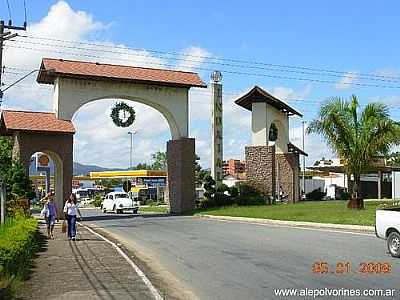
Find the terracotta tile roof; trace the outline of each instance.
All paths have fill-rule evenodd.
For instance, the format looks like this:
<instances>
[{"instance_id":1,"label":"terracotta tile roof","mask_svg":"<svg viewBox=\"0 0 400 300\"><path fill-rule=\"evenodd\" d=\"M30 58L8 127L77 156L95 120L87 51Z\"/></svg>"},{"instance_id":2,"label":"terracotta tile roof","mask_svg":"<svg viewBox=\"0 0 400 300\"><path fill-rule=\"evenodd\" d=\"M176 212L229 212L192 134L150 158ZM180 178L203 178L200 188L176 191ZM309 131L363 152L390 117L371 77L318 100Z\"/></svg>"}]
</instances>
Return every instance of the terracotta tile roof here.
<instances>
[{"instance_id":1,"label":"terracotta tile roof","mask_svg":"<svg viewBox=\"0 0 400 300\"><path fill-rule=\"evenodd\" d=\"M77 61L58 59L43 58L40 70L37 79L38 83L53 84L56 77L60 77L81 78L86 79L109 80L113 80L133 82L143 82L161 85L184 87L206 87L206 84L202 81L197 73L172 70L158 69L107 64L91 62Z\"/></svg>"},{"instance_id":2,"label":"terracotta tile roof","mask_svg":"<svg viewBox=\"0 0 400 300\"><path fill-rule=\"evenodd\" d=\"M71 121L57 119L54 113L22 111L2 110L1 113L1 124L3 128L6 132L19 131L51 132L56 133L64 133L71 134L75 133L74 127Z\"/></svg>"},{"instance_id":3,"label":"terracotta tile roof","mask_svg":"<svg viewBox=\"0 0 400 300\"><path fill-rule=\"evenodd\" d=\"M279 110L289 115L297 115L302 117L302 114L284 102L278 99L267 92L263 89L257 86L256 86L247 93L236 100L235 101L236 104L245 108L251 111L253 102L265 102L269 104Z\"/></svg>"}]
</instances>

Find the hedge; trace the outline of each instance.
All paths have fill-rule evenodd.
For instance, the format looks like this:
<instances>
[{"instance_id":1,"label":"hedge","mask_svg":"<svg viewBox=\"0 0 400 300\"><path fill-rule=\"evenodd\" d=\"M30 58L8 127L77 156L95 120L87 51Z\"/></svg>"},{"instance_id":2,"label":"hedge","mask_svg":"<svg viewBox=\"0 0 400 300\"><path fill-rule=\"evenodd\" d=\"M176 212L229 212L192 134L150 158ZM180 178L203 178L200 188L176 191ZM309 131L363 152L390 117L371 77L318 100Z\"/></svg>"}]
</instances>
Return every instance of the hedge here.
<instances>
[{"instance_id":1,"label":"hedge","mask_svg":"<svg viewBox=\"0 0 400 300\"><path fill-rule=\"evenodd\" d=\"M22 275L23 276L30 266L30 261L33 255L38 248L38 233L37 220L33 218L27 218L20 216L18 216L8 220L8 221L4 226L0 227L0 279L9 277Z\"/></svg>"}]
</instances>

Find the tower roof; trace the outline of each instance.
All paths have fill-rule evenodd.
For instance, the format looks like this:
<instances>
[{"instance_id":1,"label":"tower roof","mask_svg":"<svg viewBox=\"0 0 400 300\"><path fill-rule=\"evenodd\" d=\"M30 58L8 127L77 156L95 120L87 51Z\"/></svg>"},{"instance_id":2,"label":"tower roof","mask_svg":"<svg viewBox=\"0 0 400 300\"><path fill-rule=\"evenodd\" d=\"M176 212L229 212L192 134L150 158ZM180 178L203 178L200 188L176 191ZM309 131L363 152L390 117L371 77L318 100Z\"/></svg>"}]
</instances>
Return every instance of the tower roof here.
<instances>
[{"instance_id":1,"label":"tower roof","mask_svg":"<svg viewBox=\"0 0 400 300\"><path fill-rule=\"evenodd\" d=\"M236 100L235 101L236 104L248 110L252 111L252 103L260 102L264 102L274 107L284 113L290 116L295 115L302 117L302 114L284 102L278 99L267 92L263 89L258 86L256 86L247 93Z\"/></svg>"}]
</instances>

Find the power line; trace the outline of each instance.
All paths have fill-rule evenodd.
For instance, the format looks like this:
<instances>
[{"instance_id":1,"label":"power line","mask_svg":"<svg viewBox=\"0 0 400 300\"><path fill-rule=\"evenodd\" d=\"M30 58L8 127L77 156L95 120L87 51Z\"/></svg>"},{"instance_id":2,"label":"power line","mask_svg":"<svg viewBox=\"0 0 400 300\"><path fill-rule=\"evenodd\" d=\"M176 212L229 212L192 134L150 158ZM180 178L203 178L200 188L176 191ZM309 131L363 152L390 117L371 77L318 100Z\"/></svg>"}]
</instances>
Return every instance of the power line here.
<instances>
[{"instance_id":1,"label":"power line","mask_svg":"<svg viewBox=\"0 0 400 300\"><path fill-rule=\"evenodd\" d=\"M252 65L256 65L269 66L281 68L294 69L314 71L321 72L332 73L344 75L350 75L366 77L379 78L384 78L391 79L400 80L400 77L397 76L383 75L371 73L364 73L345 71L332 70L332 69L317 68L305 66L300 66L281 64L276 64L254 61L245 60L228 58L216 57L204 55L195 55L187 53L183 53L171 51L164 51L151 49L137 48L121 46L101 44L90 42L74 41L66 40L44 37L24 35L20 36L30 39L35 39L53 41L75 44L87 45L105 48L121 49L126 50L140 51L144 51L154 53L184 57L190 57L202 59L207 60L220 61L224 61L238 63L243 63Z\"/></svg>"},{"instance_id":2,"label":"power line","mask_svg":"<svg viewBox=\"0 0 400 300\"><path fill-rule=\"evenodd\" d=\"M27 11L26 0L23 1L24 11L24 25L26 28L27 24Z\"/></svg>"},{"instance_id":3,"label":"power line","mask_svg":"<svg viewBox=\"0 0 400 300\"><path fill-rule=\"evenodd\" d=\"M11 11L10 7L9 0L6 0L6 2L8 10L9 17L10 23L12 19Z\"/></svg>"},{"instance_id":4,"label":"power line","mask_svg":"<svg viewBox=\"0 0 400 300\"><path fill-rule=\"evenodd\" d=\"M343 78L342 74L338 74L322 72L312 72L301 70L284 69L275 67L269 67L252 65L248 65L228 63L221 62L215 61L207 61L207 60L203 63L214 65L248 69L265 70L276 72L291 73L306 75L319 76L326 76L339 78ZM80 50L92 52L98 52L98 51L116 54L139 57L149 57L148 53L146 53L146 50L132 50L126 49L124 50L131 51L131 53L127 52L102 49L84 48L82 47L61 45L37 42L26 41L18 40L13 40L14 43L18 43L34 45L46 46L54 48L60 46L64 48L76 50ZM353 75L346 73L346 78L350 80L360 80L360 79L383 82L400 83L400 77L398 80L377 78L373 77L369 77L361 76L356 73ZM202 63L202 61L191 59L179 57L173 57L162 55L158 55L157 58L161 58L171 60L189 62L198 63ZM132 53L132 51L136 51L138 53Z\"/></svg>"},{"instance_id":5,"label":"power line","mask_svg":"<svg viewBox=\"0 0 400 300\"><path fill-rule=\"evenodd\" d=\"M274 75L262 73L255 73L238 71L234 71L226 69L225 70L221 69L221 72L230 74L234 75L238 75L253 76L287 80L292 80L309 82L329 84L338 84L334 81L311 78L295 77L278 75ZM140 61L118 57L112 57L114 58L90 54L69 52L51 49L44 49L28 47L21 46L7 45L6 48L16 48L35 51L43 52L47 51L48 52L71 55L76 56L80 56L96 58L100 59L117 60L140 63L144 62ZM400 86L372 84L355 82L343 82L340 84L347 85L353 85L363 87L388 88L389 89L399 89ZM202 71L206 71L211 72L215 70L213 69L188 65L181 65L182 68L189 68ZM151 62L149 63L145 63L145 65L168 67L174 68L177 66L172 64Z\"/></svg>"}]
</instances>

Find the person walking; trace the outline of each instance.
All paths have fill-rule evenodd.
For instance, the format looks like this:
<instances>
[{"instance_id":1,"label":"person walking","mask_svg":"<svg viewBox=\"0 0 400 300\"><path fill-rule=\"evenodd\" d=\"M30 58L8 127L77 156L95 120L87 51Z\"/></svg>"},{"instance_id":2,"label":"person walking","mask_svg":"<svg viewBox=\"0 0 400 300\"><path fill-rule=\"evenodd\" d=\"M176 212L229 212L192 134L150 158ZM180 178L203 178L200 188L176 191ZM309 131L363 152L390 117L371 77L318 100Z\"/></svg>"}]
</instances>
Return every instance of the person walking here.
<instances>
[{"instance_id":1,"label":"person walking","mask_svg":"<svg viewBox=\"0 0 400 300\"><path fill-rule=\"evenodd\" d=\"M44 202L44 206L42 210L41 215L45 217L47 227L48 239L54 239L54 227L56 218L58 223L59 219L57 213L57 207L54 201L54 194L53 192L49 192L40 202Z\"/></svg>"},{"instance_id":2,"label":"person walking","mask_svg":"<svg viewBox=\"0 0 400 300\"><path fill-rule=\"evenodd\" d=\"M80 218L82 221L82 216L80 211L77 205L77 199L75 194L71 193L70 197L68 199L65 204L64 209L64 213L67 220L68 227L67 231L68 239L71 240L75 240L76 238L76 222L77 216L78 214Z\"/></svg>"}]
</instances>

